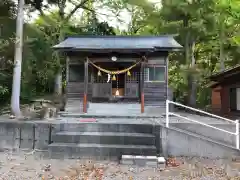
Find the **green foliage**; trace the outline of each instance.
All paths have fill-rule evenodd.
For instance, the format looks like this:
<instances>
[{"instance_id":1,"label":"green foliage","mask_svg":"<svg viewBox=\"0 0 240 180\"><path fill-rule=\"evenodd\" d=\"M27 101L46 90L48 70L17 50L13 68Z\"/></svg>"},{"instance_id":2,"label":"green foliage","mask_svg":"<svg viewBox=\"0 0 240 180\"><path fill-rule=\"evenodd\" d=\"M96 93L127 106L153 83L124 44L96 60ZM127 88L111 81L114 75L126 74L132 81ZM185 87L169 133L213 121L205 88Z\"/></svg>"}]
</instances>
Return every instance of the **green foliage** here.
<instances>
[{"instance_id":1,"label":"green foliage","mask_svg":"<svg viewBox=\"0 0 240 180\"><path fill-rule=\"evenodd\" d=\"M239 63L240 51L240 4L238 0L162 0L162 7L160 8L146 0L78 0L74 1L66 0L61 1L53 0L24 0L29 6L31 11L37 10L41 16L33 23L25 24L24 31L24 48L23 53L22 76L21 99L23 100L44 94L53 92L55 76L61 66L64 67L65 59L60 57L50 48L66 36L87 35L113 35L117 34L136 35L147 35L176 34L176 40L184 46L183 52L171 53L169 59L169 82L174 91L175 100L180 102L187 103L189 98L193 93L189 88L191 84L196 84L196 102L199 107L205 108L210 103L210 89L206 87L207 82L206 77L215 72L220 70L220 65L223 60L226 67L231 67ZM13 66L15 23L16 10L14 1L8 0L0 1L0 103L5 102L10 98L12 81L12 70ZM110 27L107 22L98 22L98 15L103 15L101 9L107 9L117 18L122 11L128 12L131 18L126 30L124 31ZM74 15L79 9L83 10L82 16L74 19ZM73 8L69 10L65 9L67 4L71 4ZM50 6L55 8L55 11L49 12ZM219 57L221 51L223 56Z\"/></svg>"},{"instance_id":2,"label":"green foliage","mask_svg":"<svg viewBox=\"0 0 240 180\"><path fill-rule=\"evenodd\" d=\"M176 40L185 47L184 48L182 53L174 53L170 55L169 64L170 85L174 91L175 100L188 104L188 100L192 93L189 84L196 83L196 102L198 106L205 108L210 102L210 89L206 87L207 82L206 77L220 70L220 64L223 60L226 68L234 66L239 63L240 49L239 47L240 41L240 5L239 0L162 0L162 8L156 8L147 14L149 15L133 26L137 27L139 24L143 23L148 24L143 27L140 34L152 34L156 35L163 34L176 34ZM195 42L195 49L193 53L195 60L194 66L192 66L192 43ZM141 4L137 9L145 9ZM194 81L189 82L189 77L194 78ZM220 57L221 50L224 56ZM221 49L221 43L223 48Z\"/></svg>"},{"instance_id":3,"label":"green foliage","mask_svg":"<svg viewBox=\"0 0 240 180\"><path fill-rule=\"evenodd\" d=\"M54 84L56 73L59 67L60 63L57 58L56 52L52 50L52 46L58 43L61 30L65 36L72 36L86 34L113 35L115 34L114 30L105 22L100 23L95 19L90 18L88 23L84 24L76 23L74 25L69 21L63 23L58 12L54 11L46 16L41 16L33 23L29 24L25 24L24 31L23 59L22 64L21 98L22 101L27 101L37 96L37 97L46 94L52 93L54 89ZM14 48L15 20L11 18L5 18L8 17L14 17L14 15L9 15L7 12L3 19L0 18L0 25L2 25L0 36L0 62L1 60L0 69L1 69L0 76L0 103L8 102L11 94L12 75L14 56ZM65 59L64 57L62 63L64 68ZM36 0L31 2L37 2Z\"/></svg>"},{"instance_id":4,"label":"green foliage","mask_svg":"<svg viewBox=\"0 0 240 180\"><path fill-rule=\"evenodd\" d=\"M13 38L13 33L15 30L15 19L14 21L15 13L14 15L15 11L14 12L15 5L12 1L8 0L10 1L5 0L7 1L1 1L0 4L0 103L5 102L8 98L10 94L12 77L12 69L13 61L12 57L14 47Z\"/></svg>"}]
</instances>

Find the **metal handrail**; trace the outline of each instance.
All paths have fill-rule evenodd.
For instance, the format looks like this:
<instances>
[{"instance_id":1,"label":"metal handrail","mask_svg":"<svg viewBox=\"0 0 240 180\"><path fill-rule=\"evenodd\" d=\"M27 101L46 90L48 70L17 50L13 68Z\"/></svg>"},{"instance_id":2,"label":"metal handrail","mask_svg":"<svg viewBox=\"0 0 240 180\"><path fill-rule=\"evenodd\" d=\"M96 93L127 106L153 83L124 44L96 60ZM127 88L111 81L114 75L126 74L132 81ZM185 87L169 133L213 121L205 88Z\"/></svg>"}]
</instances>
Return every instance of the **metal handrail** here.
<instances>
[{"instance_id":1,"label":"metal handrail","mask_svg":"<svg viewBox=\"0 0 240 180\"><path fill-rule=\"evenodd\" d=\"M237 134L235 132L231 132L220 128L215 127L211 125L197 121L186 117L180 115L175 113L169 112L169 115L172 115L177 117L182 118L186 120L200 124L204 126L206 126L214 129L219 130L223 132L225 132L233 135Z\"/></svg>"},{"instance_id":2,"label":"metal handrail","mask_svg":"<svg viewBox=\"0 0 240 180\"><path fill-rule=\"evenodd\" d=\"M231 120L227 118L226 118L213 114L207 112L199 109L193 108L189 106L184 105L179 103L168 100L167 99L168 103L172 104L185 108L198 112L208 115L213 117L227 121L233 123L234 123L236 122Z\"/></svg>"},{"instance_id":3,"label":"metal handrail","mask_svg":"<svg viewBox=\"0 0 240 180\"><path fill-rule=\"evenodd\" d=\"M239 130L239 120L232 121L232 120L219 116L203 111L198 109L183 105L179 103L167 100L166 101L166 126L168 129L169 125L169 115L172 115L183 119L197 123L202 125L208 127L233 135L235 135L236 139L236 148L239 149L240 149L240 145ZM169 109L169 104L173 104L178 106L193 110L194 111L202 113L219 119L225 120L227 121L235 124L236 130L235 132L231 132L214 126L208 124L195 120L182 116L176 113L170 112Z\"/></svg>"}]
</instances>

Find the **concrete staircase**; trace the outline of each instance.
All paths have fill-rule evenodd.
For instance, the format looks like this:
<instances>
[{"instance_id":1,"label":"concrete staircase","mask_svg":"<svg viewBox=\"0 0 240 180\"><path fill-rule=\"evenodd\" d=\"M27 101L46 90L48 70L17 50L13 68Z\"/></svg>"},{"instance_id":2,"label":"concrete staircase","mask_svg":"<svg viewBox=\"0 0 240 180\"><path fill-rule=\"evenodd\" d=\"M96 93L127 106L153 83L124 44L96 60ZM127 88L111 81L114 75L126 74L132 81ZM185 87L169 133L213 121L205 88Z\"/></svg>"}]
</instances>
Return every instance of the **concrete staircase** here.
<instances>
[{"instance_id":1,"label":"concrete staircase","mask_svg":"<svg viewBox=\"0 0 240 180\"><path fill-rule=\"evenodd\" d=\"M153 133L153 129L152 125L130 124L118 124L96 123L70 123L68 124L64 124L60 132L57 132L52 138L53 143L49 145L49 151L52 158L84 158L93 157L99 159L119 159L123 154L132 155L157 155L156 139Z\"/></svg>"}]
</instances>

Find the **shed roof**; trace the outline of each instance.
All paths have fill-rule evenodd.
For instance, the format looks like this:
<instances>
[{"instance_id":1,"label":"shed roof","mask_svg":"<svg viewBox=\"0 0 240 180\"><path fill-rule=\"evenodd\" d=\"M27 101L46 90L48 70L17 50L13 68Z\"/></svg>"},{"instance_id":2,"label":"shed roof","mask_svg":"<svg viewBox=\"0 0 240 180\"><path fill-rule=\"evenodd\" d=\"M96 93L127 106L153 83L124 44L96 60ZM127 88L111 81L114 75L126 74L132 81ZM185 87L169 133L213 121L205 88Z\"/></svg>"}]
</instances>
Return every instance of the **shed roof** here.
<instances>
[{"instance_id":1,"label":"shed roof","mask_svg":"<svg viewBox=\"0 0 240 180\"><path fill-rule=\"evenodd\" d=\"M234 75L240 74L240 64L238 65L233 67L225 70L221 72L216 73L208 77L210 80L215 81L220 81L218 80L233 76Z\"/></svg>"},{"instance_id":2,"label":"shed roof","mask_svg":"<svg viewBox=\"0 0 240 180\"><path fill-rule=\"evenodd\" d=\"M208 77L208 78L211 82L207 84L207 87L209 87L213 88L217 86L227 82L228 83L232 83L238 79L240 78L236 78L240 75L240 64L236 66L225 70L221 72L216 73Z\"/></svg>"},{"instance_id":3,"label":"shed roof","mask_svg":"<svg viewBox=\"0 0 240 180\"><path fill-rule=\"evenodd\" d=\"M87 36L69 37L67 38L63 41L53 47L55 49L57 49L67 51L84 51L105 50L113 51L130 50L154 51L175 51L181 49L182 47L173 37L173 35L165 35L163 36Z\"/></svg>"}]
</instances>

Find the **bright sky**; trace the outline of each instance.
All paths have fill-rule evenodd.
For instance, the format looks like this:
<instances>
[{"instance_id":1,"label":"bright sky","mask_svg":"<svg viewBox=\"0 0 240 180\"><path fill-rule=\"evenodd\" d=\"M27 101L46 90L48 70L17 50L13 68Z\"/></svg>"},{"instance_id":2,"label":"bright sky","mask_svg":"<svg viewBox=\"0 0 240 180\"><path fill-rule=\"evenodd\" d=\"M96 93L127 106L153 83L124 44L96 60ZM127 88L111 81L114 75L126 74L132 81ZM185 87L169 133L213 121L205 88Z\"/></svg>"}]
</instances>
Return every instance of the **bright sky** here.
<instances>
[{"instance_id":1,"label":"bright sky","mask_svg":"<svg viewBox=\"0 0 240 180\"><path fill-rule=\"evenodd\" d=\"M106 9L101 9L101 13L98 17L100 22L101 21L105 21L108 22L110 26L117 27L122 30L126 29L128 24L129 24L131 20L131 17L129 13L130 12L124 11L120 13L120 18L122 21L123 22L119 22L119 21L114 15L110 15L110 12ZM33 21L38 17L38 13L37 12L33 12L33 13L26 13L25 19L28 21L32 22ZM161 0L148 0L153 3L159 7L161 7ZM74 18L78 18L82 12L80 9L75 15ZM68 8L70 12L73 7L74 6L68 5L67 10ZM109 16L101 15L102 14L109 14Z\"/></svg>"}]
</instances>

